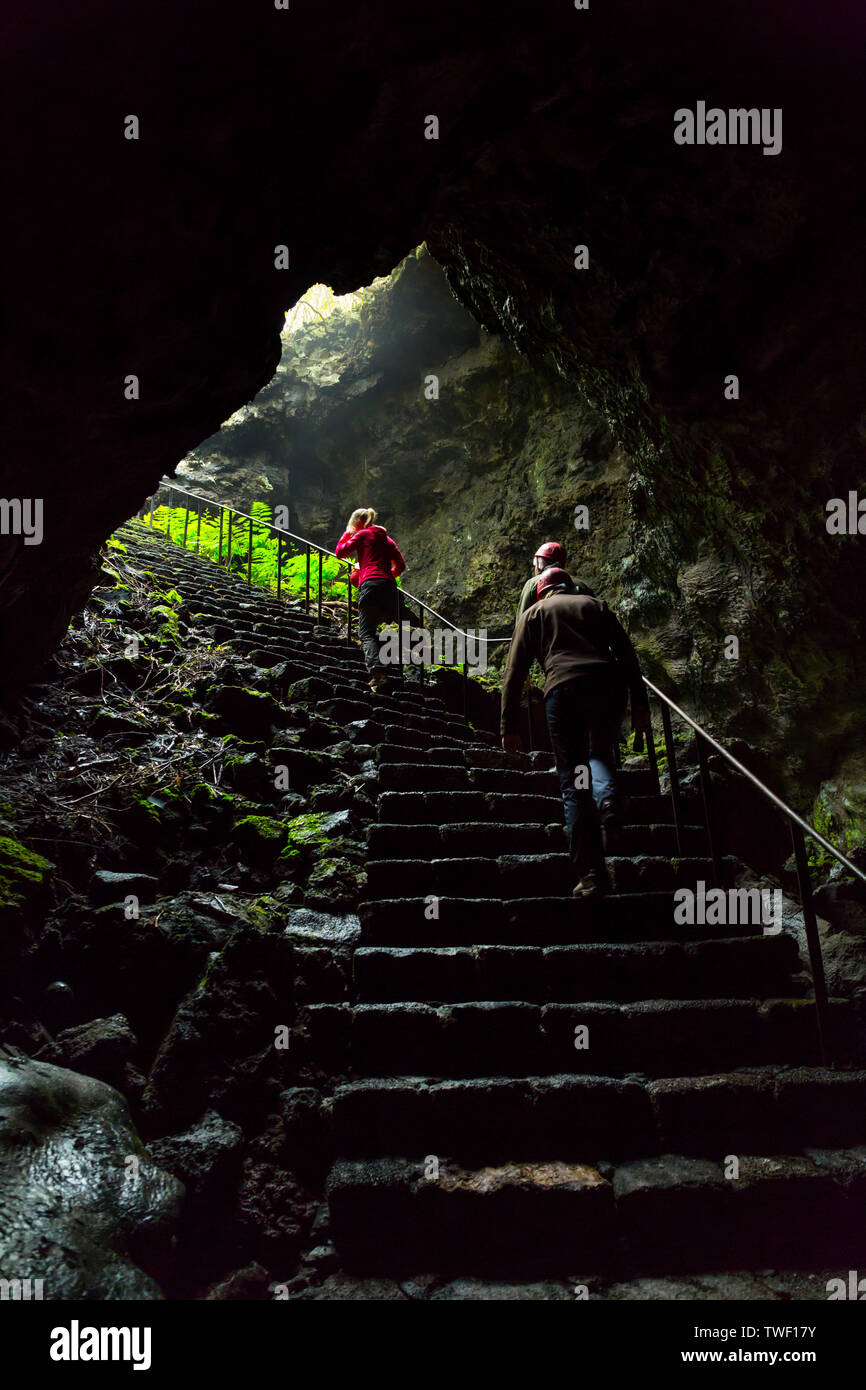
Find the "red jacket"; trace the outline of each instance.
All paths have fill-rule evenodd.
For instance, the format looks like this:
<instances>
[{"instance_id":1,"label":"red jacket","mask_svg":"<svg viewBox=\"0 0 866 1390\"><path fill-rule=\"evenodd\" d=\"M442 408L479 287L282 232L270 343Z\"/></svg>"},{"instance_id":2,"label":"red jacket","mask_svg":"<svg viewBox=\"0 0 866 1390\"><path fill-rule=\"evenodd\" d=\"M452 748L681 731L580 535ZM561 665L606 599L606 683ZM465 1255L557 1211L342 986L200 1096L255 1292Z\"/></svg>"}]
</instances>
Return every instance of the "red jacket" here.
<instances>
[{"instance_id":1,"label":"red jacket","mask_svg":"<svg viewBox=\"0 0 866 1390\"><path fill-rule=\"evenodd\" d=\"M405 561L397 545L382 526L372 525L353 532L345 531L335 547L335 554L342 559L354 553L359 561L358 569L352 575L352 583L362 584L369 579L394 579L406 569Z\"/></svg>"}]
</instances>

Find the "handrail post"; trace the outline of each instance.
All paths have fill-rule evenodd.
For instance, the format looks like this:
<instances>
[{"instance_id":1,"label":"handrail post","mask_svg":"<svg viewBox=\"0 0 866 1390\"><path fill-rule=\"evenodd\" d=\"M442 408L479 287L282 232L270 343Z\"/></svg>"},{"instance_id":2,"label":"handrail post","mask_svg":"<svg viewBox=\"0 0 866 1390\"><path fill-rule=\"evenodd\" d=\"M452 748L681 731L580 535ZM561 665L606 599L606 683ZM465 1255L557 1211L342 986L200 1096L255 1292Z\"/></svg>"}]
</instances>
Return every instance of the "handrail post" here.
<instances>
[{"instance_id":1,"label":"handrail post","mask_svg":"<svg viewBox=\"0 0 866 1390\"><path fill-rule=\"evenodd\" d=\"M426 644L424 635L426 630L424 619L424 611L419 602L418 613L418 619L421 650L421 659L419 665L419 682L422 686L427 684L427 676L424 658L425 648Z\"/></svg>"},{"instance_id":2,"label":"handrail post","mask_svg":"<svg viewBox=\"0 0 866 1390\"><path fill-rule=\"evenodd\" d=\"M817 1040L819 1061L820 1065L825 1065L826 1059L825 1043L826 1031L827 992L820 940L813 898L810 873L803 831L795 822L790 823L802 912L809 954L815 999Z\"/></svg>"},{"instance_id":3,"label":"handrail post","mask_svg":"<svg viewBox=\"0 0 866 1390\"><path fill-rule=\"evenodd\" d=\"M710 776L706 749L702 735L698 734L697 739L700 779L709 852L712 868L712 873L715 887L721 887L721 866L717 848Z\"/></svg>"},{"instance_id":4,"label":"handrail post","mask_svg":"<svg viewBox=\"0 0 866 1390\"><path fill-rule=\"evenodd\" d=\"M668 765L678 858L683 858L682 828L683 824L682 801L676 762L676 756L669 708L663 700L661 706L662 721Z\"/></svg>"},{"instance_id":5,"label":"handrail post","mask_svg":"<svg viewBox=\"0 0 866 1390\"><path fill-rule=\"evenodd\" d=\"M201 524L202 526L202 499L198 498L198 507L197 518L198 522L197 526L196 545L196 554L200 554Z\"/></svg>"},{"instance_id":6,"label":"handrail post","mask_svg":"<svg viewBox=\"0 0 866 1390\"><path fill-rule=\"evenodd\" d=\"M227 563L226 567L228 572L231 572L231 563L233 518L234 514L232 509L228 509L228 524L227 547Z\"/></svg>"},{"instance_id":7,"label":"handrail post","mask_svg":"<svg viewBox=\"0 0 866 1390\"><path fill-rule=\"evenodd\" d=\"M397 625L398 637L399 678L402 683L405 679L404 648L404 627L402 617L399 586L395 586L395 620Z\"/></svg>"},{"instance_id":8,"label":"handrail post","mask_svg":"<svg viewBox=\"0 0 866 1390\"><path fill-rule=\"evenodd\" d=\"M305 613L309 615L310 607L311 564L311 553L309 543L306 547L306 582L305 605Z\"/></svg>"},{"instance_id":9,"label":"handrail post","mask_svg":"<svg viewBox=\"0 0 866 1390\"><path fill-rule=\"evenodd\" d=\"M217 565L221 567L222 559L223 534L224 518L224 510L222 504L219 504L219 532Z\"/></svg>"},{"instance_id":10,"label":"handrail post","mask_svg":"<svg viewBox=\"0 0 866 1390\"><path fill-rule=\"evenodd\" d=\"M323 569L323 554L321 550L318 553L318 585L317 608L317 621L320 626L322 622L322 609Z\"/></svg>"},{"instance_id":11,"label":"handrail post","mask_svg":"<svg viewBox=\"0 0 866 1390\"><path fill-rule=\"evenodd\" d=\"M645 741L648 761L656 795L660 795L661 789L657 756L652 726L651 709L649 722L650 726Z\"/></svg>"},{"instance_id":12,"label":"handrail post","mask_svg":"<svg viewBox=\"0 0 866 1390\"><path fill-rule=\"evenodd\" d=\"M149 525L152 530L154 526L154 512L155 494L151 494L150 501L150 510Z\"/></svg>"},{"instance_id":13,"label":"handrail post","mask_svg":"<svg viewBox=\"0 0 866 1390\"><path fill-rule=\"evenodd\" d=\"M185 517L183 537L183 546L186 550L188 533L190 511L189 510L189 499L187 494L184 494L185 498Z\"/></svg>"},{"instance_id":14,"label":"handrail post","mask_svg":"<svg viewBox=\"0 0 866 1390\"><path fill-rule=\"evenodd\" d=\"M251 517L249 523L248 559L247 568L247 576L248 584L252 585L252 566L253 544L253 527L254 523Z\"/></svg>"},{"instance_id":15,"label":"handrail post","mask_svg":"<svg viewBox=\"0 0 866 1390\"><path fill-rule=\"evenodd\" d=\"M351 644L352 638L352 622L351 565L348 565L346 572L347 598L347 642Z\"/></svg>"},{"instance_id":16,"label":"handrail post","mask_svg":"<svg viewBox=\"0 0 866 1390\"><path fill-rule=\"evenodd\" d=\"M277 581L277 588L276 592L278 600L281 596L281 577L284 554L284 547L282 537L277 535L278 552Z\"/></svg>"},{"instance_id":17,"label":"handrail post","mask_svg":"<svg viewBox=\"0 0 866 1390\"><path fill-rule=\"evenodd\" d=\"M468 666L465 660L462 663L463 699L463 715L464 719L468 720L468 693L469 687Z\"/></svg>"}]
</instances>

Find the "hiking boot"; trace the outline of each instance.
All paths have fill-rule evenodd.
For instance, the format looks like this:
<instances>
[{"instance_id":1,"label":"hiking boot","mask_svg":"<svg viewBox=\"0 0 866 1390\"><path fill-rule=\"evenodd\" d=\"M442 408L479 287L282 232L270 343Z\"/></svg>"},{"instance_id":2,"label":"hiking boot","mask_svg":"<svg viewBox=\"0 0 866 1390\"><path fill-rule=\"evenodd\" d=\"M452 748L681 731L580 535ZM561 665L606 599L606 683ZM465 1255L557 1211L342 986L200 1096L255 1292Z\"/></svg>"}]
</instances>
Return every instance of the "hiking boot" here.
<instances>
[{"instance_id":1,"label":"hiking boot","mask_svg":"<svg viewBox=\"0 0 866 1390\"><path fill-rule=\"evenodd\" d=\"M608 892L609 884L608 875L604 872L599 870L586 873L573 889L573 896L583 900L601 897Z\"/></svg>"}]
</instances>

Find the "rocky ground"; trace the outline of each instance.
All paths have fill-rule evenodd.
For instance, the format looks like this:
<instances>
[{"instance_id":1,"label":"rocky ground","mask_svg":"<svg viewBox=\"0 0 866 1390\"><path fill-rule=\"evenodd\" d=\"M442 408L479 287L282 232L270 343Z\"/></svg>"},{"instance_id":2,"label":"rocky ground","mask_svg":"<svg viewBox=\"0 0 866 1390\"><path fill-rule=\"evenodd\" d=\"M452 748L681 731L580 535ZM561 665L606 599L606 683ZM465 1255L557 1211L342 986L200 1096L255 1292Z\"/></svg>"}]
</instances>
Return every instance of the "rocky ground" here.
<instances>
[{"instance_id":1,"label":"rocky ground","mask_svg":"<svg viewBox=\"0 0 866 1390\"><path fill-rule=\"evenodd\" d=\"M192 614L188 598L160 579L144 560L114 545L107 553L102 585L73 624L64 645L3 730L8 748L2 772L4 962L16 980L6 1004L1 1040L28 1055L106 1080L122 1091L155 1160L186 1182L189 1197L175 1251L157 1276L169 1296L203 1296L211 1284L254 1260L275 1276L292 1277L304 1248L322 1244L316 1223L321 1201L319 1074L305 1065L296 1034L285 1051L274 1045L275 1029L294 1027L296 1006L342 988L357 896L363 881L364 825L371 815L369 749L347 741L344 730L304 702L303 678L285 703L285 668L257 666L222 644L230 627ZM239 602L255 606L238 582Z\"/></svg>"}]
</instances>

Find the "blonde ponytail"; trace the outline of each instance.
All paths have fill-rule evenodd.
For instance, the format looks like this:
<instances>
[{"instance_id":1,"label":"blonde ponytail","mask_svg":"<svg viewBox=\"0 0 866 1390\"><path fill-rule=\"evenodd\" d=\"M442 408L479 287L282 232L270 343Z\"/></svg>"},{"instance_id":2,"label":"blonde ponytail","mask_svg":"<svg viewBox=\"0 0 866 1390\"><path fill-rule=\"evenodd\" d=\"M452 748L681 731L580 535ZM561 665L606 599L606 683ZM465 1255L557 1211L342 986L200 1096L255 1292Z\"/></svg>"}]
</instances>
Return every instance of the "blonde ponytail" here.
<instances>
[{"instance_id":1,"label":"blonde ponytail","mask_svg":"<svg viewBox=\"0 0 866 1390\"><path fill-rule=\"evenodd\" d=\"M371 525L375 522L377 515L376 509L370 507L364 507L354 510L349 519L349 529L360 529Z\"/></svg>"}]
</instances>

